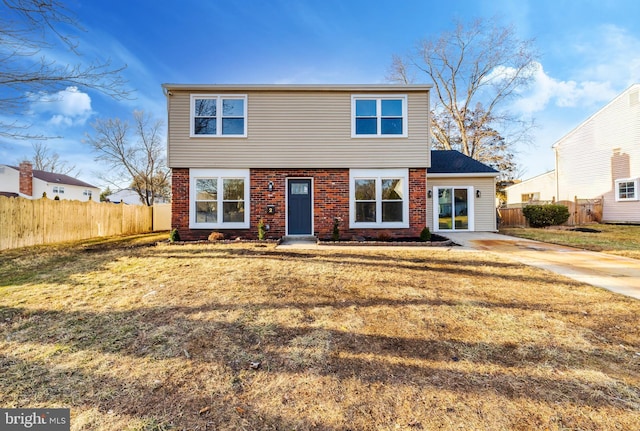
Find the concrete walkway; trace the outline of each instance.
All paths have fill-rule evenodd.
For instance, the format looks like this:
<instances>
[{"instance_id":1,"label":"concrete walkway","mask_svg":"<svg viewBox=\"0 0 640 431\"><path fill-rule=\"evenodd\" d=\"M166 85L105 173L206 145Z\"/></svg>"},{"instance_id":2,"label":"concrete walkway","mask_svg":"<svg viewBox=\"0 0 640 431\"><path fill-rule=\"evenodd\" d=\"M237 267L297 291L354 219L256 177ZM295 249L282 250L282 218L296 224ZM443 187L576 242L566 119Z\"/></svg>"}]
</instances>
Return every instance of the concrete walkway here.
<instances>
[{"instance_id":1,"label":"concrete walkway","mask_svg":"<svg viewBox=\"0 0 640 431\"><path fill-rule=\"evenodd\" d=\"M486 251L529 265L545 269L581 282L635 298L640 300L640 260L633 259L529 240L494 233L474 232L448 233L445 235L466 249Z\"/></svg>"}]
</instances>

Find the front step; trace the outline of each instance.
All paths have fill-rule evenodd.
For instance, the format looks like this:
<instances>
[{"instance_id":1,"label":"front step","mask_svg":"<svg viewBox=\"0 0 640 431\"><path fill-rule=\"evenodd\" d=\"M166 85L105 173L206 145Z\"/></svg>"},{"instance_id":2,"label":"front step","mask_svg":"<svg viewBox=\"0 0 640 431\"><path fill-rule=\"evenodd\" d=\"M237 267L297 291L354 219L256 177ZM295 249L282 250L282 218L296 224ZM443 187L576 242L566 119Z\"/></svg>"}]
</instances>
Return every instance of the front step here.
<instances>
[{"instance_id":1,"label":"front step","mask_svg":"<svg viewBox=\"0 0 640 431\"><path fill-rule=\"evenodd\" d=\"M294 236L288 235L290 236L284 236L281 240L280 244L317 244L317 238L311 235L301 236Z\"/></svg>"}]
</instances>

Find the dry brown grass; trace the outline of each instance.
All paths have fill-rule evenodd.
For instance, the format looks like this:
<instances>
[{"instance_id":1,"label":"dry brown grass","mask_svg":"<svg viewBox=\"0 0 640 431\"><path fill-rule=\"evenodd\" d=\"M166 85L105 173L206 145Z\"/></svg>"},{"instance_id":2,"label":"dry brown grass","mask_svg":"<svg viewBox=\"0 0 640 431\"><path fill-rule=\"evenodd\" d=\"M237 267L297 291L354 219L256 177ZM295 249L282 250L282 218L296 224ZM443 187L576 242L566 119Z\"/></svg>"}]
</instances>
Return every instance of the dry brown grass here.
<instances>
[{"instance_id":1,"label":"dry brown grass","mask_svg":"<svg viewBox=\"0 0 640 431\"><path fill-rule=\"evenodd\" d=\"M280 250L259 244L144 245L144 238L120 248L117 242L6 251L0 258L0 397L3 407L71 407L73 430L395 430L440 429L507 430L637 430L640 424L640 302L485 254L442 249L380 250Z\"/></svg>"},{"instance_id":2,"label":"dry brown grass","mask_svg":"<svg viewBox=\"0 0 640 431\"><path fill-rule=\"evenodd\" d=\"M550 243L574 247L632 258L640 260L640 226L632 225L590 224L583 227L600 231L596 233L590 232L573 231L568 227L553 226L548 228L501 228L500 233Z\"/></svg>"}]
</instances>

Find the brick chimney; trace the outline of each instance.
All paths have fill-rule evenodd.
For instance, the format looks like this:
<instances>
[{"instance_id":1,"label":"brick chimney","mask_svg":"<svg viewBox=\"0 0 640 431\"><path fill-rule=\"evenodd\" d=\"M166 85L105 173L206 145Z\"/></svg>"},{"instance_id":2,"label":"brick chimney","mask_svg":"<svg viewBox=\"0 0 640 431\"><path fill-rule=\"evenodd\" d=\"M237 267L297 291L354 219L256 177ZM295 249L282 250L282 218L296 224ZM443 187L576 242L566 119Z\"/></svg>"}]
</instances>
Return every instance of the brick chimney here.
<instances>
[{"instance_id":1,"label":"brick chimney","mask_svg":"<svg viewBox=\"0 0 640 431\"><path fill-rule=\"evenodd\" d=\"M19 192L24 195L31 196L33 195L33 171L32 164L29 162L25 161L19 164Z\"/></svg>"}]
</instances>

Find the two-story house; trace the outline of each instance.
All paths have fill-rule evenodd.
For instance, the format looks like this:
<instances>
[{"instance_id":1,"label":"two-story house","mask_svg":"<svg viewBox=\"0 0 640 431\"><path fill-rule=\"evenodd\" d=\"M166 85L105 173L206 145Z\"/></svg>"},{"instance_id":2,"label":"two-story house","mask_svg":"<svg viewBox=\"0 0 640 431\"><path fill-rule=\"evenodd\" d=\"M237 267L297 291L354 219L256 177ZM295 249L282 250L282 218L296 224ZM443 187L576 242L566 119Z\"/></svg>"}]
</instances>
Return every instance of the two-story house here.
<instances>
[{"instance_id":1,"label":"two-story house","mask_svg":"<svg viewBox=\"0 0 640 431\"><path fill-rule=\"evenodd\" d=\"M322 238L329 238L337 219L342 237L365 236L416 237L426 225L433 230L495 230L494 180L484 181L484 205L474 205L474 200L483 194L474 188L472 175L466 171L465 184L450 180L451 172L438 172L440 184L427 191L427 168L431 166L429 85L207 85L163 84L168 106L168 163L172 171L172 225L184 240L205 238L213 231L221 231L229 236L256 237L260 220L269 227L268 236L316 235ZM475 213L469 214L476 206L492 215L482 223L468 223ZM441 216L434 208L443 208L442 220L450 221L433 225ZM446 205L427 203L442 198Z\"/></svg>"},{"instance_id":2,"label":"two-story house","mask_svg":"<svg viewBox=\"0 0 640 431\"><path fill-rule=\"evenodd\" d=\"M23 197L29 199L39 199L45 195L50 199L58 198L62 200L94 201L99 203L100 189L90 184L67 175L34 169L30 162L22 162L18 167L0 164L0 195L15 197Z\"/></svg>"},{"instance_id":3,"label":"two-story house","mask_svg":"<svg viewBox=\"0 0 640 431\"><path fill-rule=\"evenodd\" d=\"M511 205L525 201L530 196L534 200L573 201L575 197L582 199L602 199L603 203L602 221L616 223L640 223L640 83L631 86L560 139L553 146L556 164L556 170L507 188L507 204Z\"/></svg>"}]
</instances>

